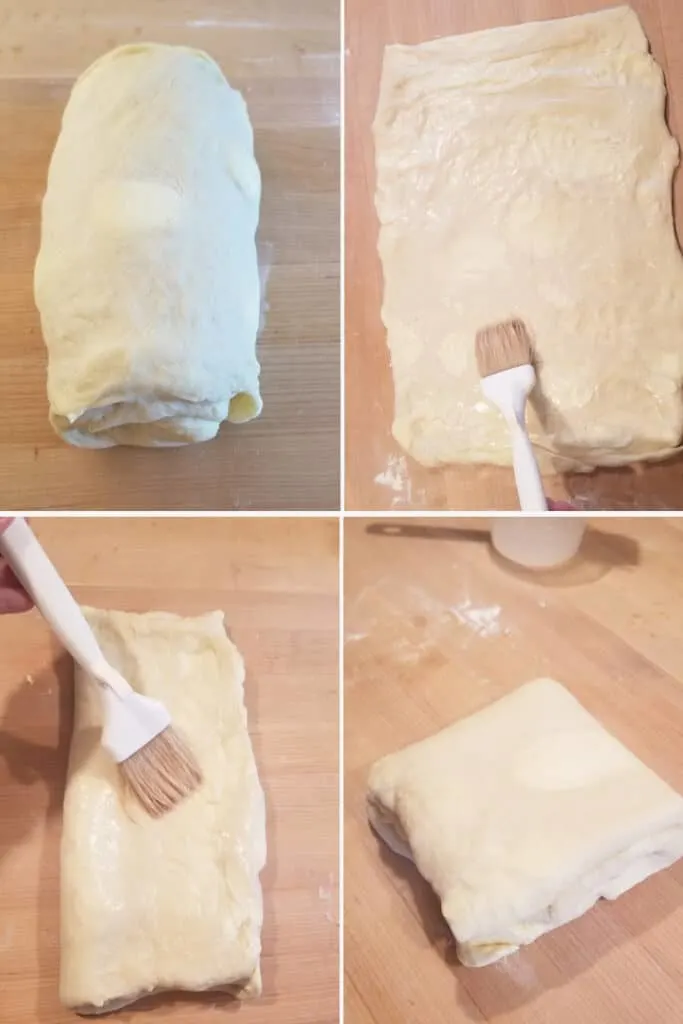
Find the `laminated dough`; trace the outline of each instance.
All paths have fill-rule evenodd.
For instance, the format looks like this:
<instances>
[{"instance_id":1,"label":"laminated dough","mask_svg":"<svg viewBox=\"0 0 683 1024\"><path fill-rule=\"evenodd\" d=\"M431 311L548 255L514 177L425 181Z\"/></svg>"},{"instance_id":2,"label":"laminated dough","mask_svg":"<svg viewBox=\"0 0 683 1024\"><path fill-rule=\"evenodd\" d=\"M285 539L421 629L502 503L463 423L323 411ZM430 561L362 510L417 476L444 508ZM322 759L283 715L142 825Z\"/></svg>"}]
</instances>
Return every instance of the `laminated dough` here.
<instances>
[{"instance_id":1,"label":"laminated dough","mask_svg":"<svg viewBox=\"0 0 683 1024\"><path fill-rule=\"evenodd\" d=\"M100 743L101 709L98 685L76 669L75 718L64 807L61 859L61 1002L86 1015L117 1009L152 992L175 989L192 992L220 988L240 997L259 994L262 899L259 878L266 856L264 801L248 733L243 698L244 666L239 653L226 636L221 611L190 619L160 612L141 614L83 609L107 658L138 691L162 700L199 760L205 780L199 790L162 818L150 819L120 785L118 769Z\"/></svg>"},{"instance_id":2,"label":"laminated dough","mask_svg":"<svg viewBox=\"0 0 683 1024\"><path fill-rule=\"evenodd\" d=\"M440 898L442 911L455 939L458 958L469 967L493 963L549 931L584 914L599 898L612 899L683 856L683 798L611 735L558 683L547 678L526 684L504 698L427 739L378 761L371 770L368 795L369 818L376 831L396 852L411 858Z\"/></svg>"},{"instance_id":3,"label":"laminated dough","mask_svg":"<svg viewBox=\"0 0 683 1024\"><path fill-rule=\"evenodd\" d=\"M253 134L245 104L207 54L179 46L138 44L123 46L99 58L76 82L66 108L50 166L42 211L41 244L35 268L35 296L48 353L48 392L51 424L65 440L75 445L98 448L116 445L169 446L213 439L222 421L245 422L261 412L256 341L260 317L260 284L255 237L259 214L261 181L253 150Z\"/></svg>"},{"instance_id":4,"label":"laminated dough","mask_svg":"<svg viewBox=\"0 0 683 1024\"><path fill-rule=\"evenodd\" d=\"M665 126L665 84L635 13L626 6L589 15L495 29L413 46L391 46L386 49L375 125L379 242L385 285L382 316L387 329L395 388L394 438L424 466L470 462L508 465L512 461L508 432L500 413L482 398L474 357L474 337L480 327L513 317L526 321L537 351L540 379L527 418L544 470L592 467L665 457L679 445L683 431L683 264L673 228L671 183L679 148Z\"/></svg>"}]
</instances>

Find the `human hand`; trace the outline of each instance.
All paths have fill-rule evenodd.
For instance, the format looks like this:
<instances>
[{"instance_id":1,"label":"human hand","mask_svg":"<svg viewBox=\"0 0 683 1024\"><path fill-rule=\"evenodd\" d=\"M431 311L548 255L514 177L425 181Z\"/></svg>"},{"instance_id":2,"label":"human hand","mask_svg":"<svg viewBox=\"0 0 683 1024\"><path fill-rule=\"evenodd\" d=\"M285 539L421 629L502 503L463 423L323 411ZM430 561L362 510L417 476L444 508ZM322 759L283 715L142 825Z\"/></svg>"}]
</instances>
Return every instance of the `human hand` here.
<instances>
[{"instance_id":1,"label":"human hand","mask_svg":"<svg viewBox=\"0 0 683 1024\"><path fill-rule=\"evenodd\" d=\"M578 511L570 503L563 501L555 501L551 499L548 499L548 510L554 512L569 512Z\"/></svg>"},{"instance_id":2,"label":"human hand","mask_svg":"<svg viewBox=\"0 0 683 1024\"><path fill-rule=\"evenodd\" d=\"M33 602L16 577L7 563L0 557L0 614L7 614L18 613L30 610L33 606ZM0 536L6 530L14 519L0 517Z\"/></svg>"}]
</instances>

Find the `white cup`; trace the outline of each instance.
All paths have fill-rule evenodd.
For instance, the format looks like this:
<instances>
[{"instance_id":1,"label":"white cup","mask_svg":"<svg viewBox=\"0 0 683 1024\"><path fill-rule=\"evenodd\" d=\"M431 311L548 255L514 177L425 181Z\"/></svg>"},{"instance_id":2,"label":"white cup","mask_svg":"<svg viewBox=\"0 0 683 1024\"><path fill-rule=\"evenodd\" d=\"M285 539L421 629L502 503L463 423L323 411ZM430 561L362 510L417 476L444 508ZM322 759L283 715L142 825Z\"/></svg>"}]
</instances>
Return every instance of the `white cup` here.
<instances>
[{"instance_id":1,"label":"white cup","mask_svg":"<svg viewBox=\"0 0 683 1024\"><path fill-rule=\"evenodd\" d=\"M492 545L501 556L518 565L531 569L549 569L565 564L578 553L586 528L586 520L573 514L567 516L550 514L538 517L518 516L493 519L490 523Z\"/></svg>"}]
</instances>

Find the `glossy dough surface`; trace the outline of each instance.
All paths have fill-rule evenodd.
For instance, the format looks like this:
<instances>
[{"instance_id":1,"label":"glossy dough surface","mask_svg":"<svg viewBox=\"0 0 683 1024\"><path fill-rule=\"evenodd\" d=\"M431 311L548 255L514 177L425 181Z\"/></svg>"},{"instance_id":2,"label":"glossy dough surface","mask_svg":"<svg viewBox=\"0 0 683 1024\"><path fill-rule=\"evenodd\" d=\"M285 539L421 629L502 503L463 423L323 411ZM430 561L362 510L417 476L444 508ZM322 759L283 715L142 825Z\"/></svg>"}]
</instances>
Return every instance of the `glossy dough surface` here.
<instances>
[{"instance_id":1,"label":"glossy dough surface","mask_svg":"<svg viewBox=\"0 0 683 1024\"><path fill-rule=\"evenodd\" d=\"M379 760L371 770L368 793L369 819L380 836L399 854L410 857L441 899L442 911L455 938L459 960L470 966L486 966L587 911L600 898L612 899L683 856L683 798L602 727L559 682L543 679L528 683L502 699L425 740Z\"/></svg>"},{"instance_id":2,"label":"glossy dough surface","mask_svg":"<svg viewBox=\"0 0 683 1024\"><path fill-rule=\"evenodd\" d=\"M86 609L86 615L106 656L136 690L162 700L197 757L205 778L199 790L166 816L152 820L122 792L117 768L99 743L101 716L99 690L80 670L76 672L75 721L64 807L61 865L61 999L66 1006L91 1014L119 1008L153 991L176 989L191 991L224 988L239 996L258 995L262 899L259 877L266 855L264 802L248 732L243 697L244 666L239 653L226 636L221 611L190 619L164 613L137 614Z\"/></svg>"},{"instance_id":3,"label":"glossy dough surface","mask_svg":"<svg viewBox=\"0 0 683 1024\"><path fill-rule=\"evenodd\" d=\"M120 444L160 447L212 439L225 419L240 423L260 413L259 372L255 349L260 315L260 285L255 240L262 184L253 151L253 135L245 103L206 54L179 46L141 44L121 47L101 57L77 80L68 102L50 166L42 213L41 243L35 269L35 296L48 353L48 391L51 424L66 441L79 446L104 447Z\"/></svg>"},{"instance_id":4,"label":"glossy dough surface","mask_svg":"<svg viewBox=\"0 0 683 1024\"><path fill-rule=\"evenodd\" d=\"M427 466L461 462L510 464L508 431L500 414L482 398L474 357L474 336L480 327L516 316L528 324L540 362L540 382L527 418L545 468L589 467L665 457L679 444L683 433L683 264L673 229L671 183L679 148L665 126L665 82L634 11L623 7L585 16L501 28L410 46L391 46L386 49L375 127L379 245L385 280L383 319L387 328L395 388L394 437L412 456Z\"/></svg>"}]
</instances>

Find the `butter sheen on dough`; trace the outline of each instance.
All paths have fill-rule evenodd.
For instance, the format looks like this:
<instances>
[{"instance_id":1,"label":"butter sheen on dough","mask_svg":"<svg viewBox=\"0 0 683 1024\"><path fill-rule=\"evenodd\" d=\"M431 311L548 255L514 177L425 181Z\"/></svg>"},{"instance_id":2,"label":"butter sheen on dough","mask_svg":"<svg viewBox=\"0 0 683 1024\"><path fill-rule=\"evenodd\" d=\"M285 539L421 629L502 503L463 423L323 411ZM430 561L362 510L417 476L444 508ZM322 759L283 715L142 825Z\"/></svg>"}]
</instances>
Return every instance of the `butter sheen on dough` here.
<instances>
[{"instance_id":1,"label":"butter sheen on dough","mask_svg":"<svg viewBox=\"0 0 683 1024\"><path fill-rule=\"evenodd\" d=\"M671 184L679 150L664 121L665 86L636 14L626 6L589 15L501 28L410 46L387 47L375 123L379 248L385 279L383 309L395 386L394 438L417 460L426 466L463 462L511 464L509 435L501 415L481 395L474 356L474 335L481 326L517 316L529 326L540 361L540 382L527 418L544 470L594 467L667 457L680 443L683 432L683 264L673 229Z\"/></svg>"},{"instance_id":2,"label":"butter sheen on dough","mask_svg":"<svg viewBox=\"0 0 683 1024\"><path fill-rule=\"evenodd\" d=\"M61 1001L81 1013L98 1013L120 1008L152 992L174 989L193 991L221 988L241 998L260 993L260 943L262 900L259 878L266 856L264 800L250 743L243 700L244 666L240 654L225 635L222 611L188 619L160 611L143 614L83 609L107 658L139 692L162 700L197 757L205 779L200 789L161 819L150 819L120 785L118 769L99 741L102 718L99 689L81 670L76 669L74 726L65 798L61 858Z\"/></svg>"},{"instance_id":3,"label":"butter sheen on dough","mask_svg":"<svg viewBox=\"0 0 683 1024\"><path fill-rule=\"evenodd\" d=\"M261 412L256 344L260 315L260 283L255 239L262 183L253 150L253 134L244 100L226 81L219 67L204 53L180 46L138 44L120 47L97 60L76 82L65 110L61 130L51 160L42 211L41 244L35 267L34 291L48 353L48 394L52 427L69 443L87 447L180 445L214 438L222 421L245 422Z\"/></svg>"},{"instance_id":4,"label":"butter sheen on dough","mask_svg":"<svg viewBox=\"0 0 683 1024\"><path fill-rule=\"evenodd\" d=\"M563 686L549 678L529 683L487 707L424 740L383 758L372 767L368 784L368 814L375 831L398 854L411 859L440 898L442 911L455 939L458 957L466 966L487 965L586 912L599 898L613 899L683 856L683 798L609 733Z\"/></svg>"}]
</instances>

